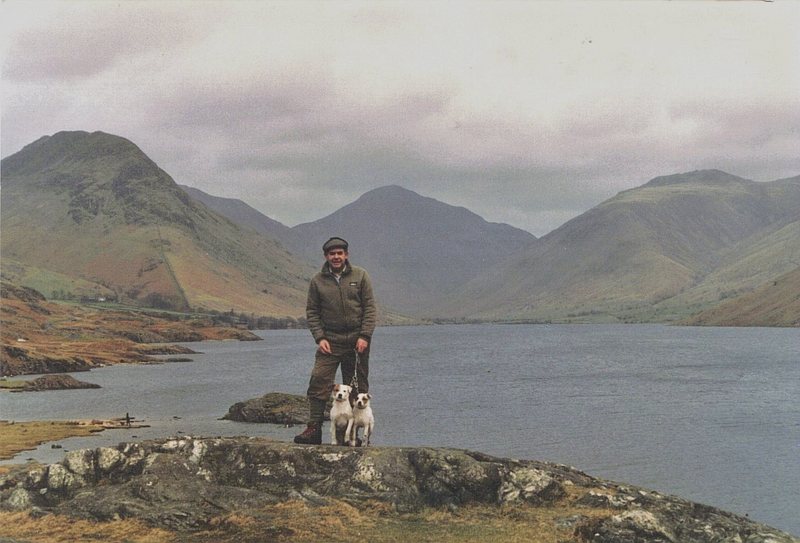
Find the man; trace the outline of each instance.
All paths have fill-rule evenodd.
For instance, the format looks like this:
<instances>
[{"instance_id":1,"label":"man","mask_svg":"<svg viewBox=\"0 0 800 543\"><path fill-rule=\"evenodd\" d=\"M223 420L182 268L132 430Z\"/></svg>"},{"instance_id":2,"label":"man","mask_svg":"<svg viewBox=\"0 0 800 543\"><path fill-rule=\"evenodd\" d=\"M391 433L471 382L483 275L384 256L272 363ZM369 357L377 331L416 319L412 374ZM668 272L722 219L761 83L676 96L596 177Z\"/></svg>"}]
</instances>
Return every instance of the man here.
<instances>
[{"instance_id":1,"label":"man","mask_svg":"<svg viewBox=\"0 0 800 543\"><path fill-rule=\"evenodd\" d=\"M350 384L355 373L357 377L358 392L368 392L369 353L371 339L376 323L376 307L370 279L366 271L349 263L348 242L341 238L333 236L322 246L326 262L321 271L311 279L308 294L306 312L308 326L318 346L307 393L310 406L310 415L308 425L304 432L294 438L295 443L308 444L321 444L325 407L334 383L337 370L341 364L343 384Z\"/></svg>"}]
</instances>

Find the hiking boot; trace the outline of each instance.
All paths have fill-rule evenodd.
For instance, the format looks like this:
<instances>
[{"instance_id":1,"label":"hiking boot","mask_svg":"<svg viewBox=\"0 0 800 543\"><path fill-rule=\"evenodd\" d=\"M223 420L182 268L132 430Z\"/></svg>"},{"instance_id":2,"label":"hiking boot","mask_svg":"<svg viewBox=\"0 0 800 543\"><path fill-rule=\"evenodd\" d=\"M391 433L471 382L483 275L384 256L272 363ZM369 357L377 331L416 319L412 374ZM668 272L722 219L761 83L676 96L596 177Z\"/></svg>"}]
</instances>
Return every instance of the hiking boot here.
<instances>
[{"instance_id":1,"label":"hiking boot","mask_svg":"<svg viewBox=\"0 0 800 543\"><path fill-rule=\"evenodd\" d=\"M310 422L302 433L294 437L294 442L300 444L309 444L318 445L322 443L322 423L318 422Z\"/></svg>"}]
</instances>

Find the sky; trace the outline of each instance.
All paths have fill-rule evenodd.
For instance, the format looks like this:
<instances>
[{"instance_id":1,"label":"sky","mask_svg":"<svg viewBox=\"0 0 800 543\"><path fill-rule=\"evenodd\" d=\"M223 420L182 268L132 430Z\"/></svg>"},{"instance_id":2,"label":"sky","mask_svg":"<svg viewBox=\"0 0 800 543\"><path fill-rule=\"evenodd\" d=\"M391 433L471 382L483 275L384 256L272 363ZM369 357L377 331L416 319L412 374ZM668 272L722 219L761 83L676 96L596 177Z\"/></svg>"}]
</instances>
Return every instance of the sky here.
<instances>
[{"instance_id":1,"label":"sky","mask_svg":"<svg viewBox=\"0 0 800 543\"><path fill-rule=\"evenodd\" d=\"M759 182L800 175L800 1L457 2L383 1L270 2L232 1L5 1L0 2L2 81L0 152L6 158L42 136L65 130L104 131L130 139L178 182L218 196L237 198L289 226L322 218L374 188L396 184L453 205L464 206L492 222L504 222L541 236L618 193L659 176L704 169L718 169Z\"/></svg>"}]
</instances>

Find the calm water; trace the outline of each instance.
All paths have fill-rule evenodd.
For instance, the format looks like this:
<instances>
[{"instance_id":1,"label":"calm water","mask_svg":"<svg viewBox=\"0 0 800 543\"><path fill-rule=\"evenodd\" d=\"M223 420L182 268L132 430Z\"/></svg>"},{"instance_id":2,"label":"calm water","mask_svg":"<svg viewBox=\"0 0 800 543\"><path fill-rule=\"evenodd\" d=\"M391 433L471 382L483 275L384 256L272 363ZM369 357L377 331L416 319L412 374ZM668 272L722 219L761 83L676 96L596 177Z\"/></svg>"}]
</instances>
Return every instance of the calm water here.
<instances>
[{"instance_id":1,"label":"calm water","mask_svg":"<svg viewBox=\"0 0 800 543\"><path fill-rule=\"evenodd\" d=\"M447 446L477 450L501 456L546 460L572 465L592 475L643 486L740 513L800 535L800 334L796 329L693 328L640 325L477 325L379 328L374 339L371 378L376 418L375 445ZM65 449L113 444L128 439L181 435L264 435L288 440L301 429L217 421L233 403L274 391L304 394L315 347L307 331L265 331L262 342L208 342L189 345L202 353L193 362L146 366L117 366L74 376L103 386L98 390L0 395L0 418L19 420L117 417L129 413L153 426L147 429L113 430L88 438L62 440ZM45 462L59 461L64 453L47 445L16 457L16 463L30 457Z\"/></svg>"}]
</instances>

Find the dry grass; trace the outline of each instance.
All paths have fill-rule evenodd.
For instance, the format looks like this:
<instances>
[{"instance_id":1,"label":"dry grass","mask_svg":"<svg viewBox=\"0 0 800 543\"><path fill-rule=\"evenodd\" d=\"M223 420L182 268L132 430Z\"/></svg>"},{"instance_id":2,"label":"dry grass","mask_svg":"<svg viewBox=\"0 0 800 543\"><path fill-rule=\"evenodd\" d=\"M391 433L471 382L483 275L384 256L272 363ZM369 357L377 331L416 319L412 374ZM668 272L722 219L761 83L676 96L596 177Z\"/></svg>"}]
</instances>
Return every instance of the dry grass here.
<instances>
[{"instance_id":1,"label":"dry grass","mask_svg":"<svg viewBox=\"0 0 800 543\"><path fill-rule=\"evenodd\" d=\"M204 339L255 339L255 335L248 331L226 326L214 326L210 319L200 316L102 308L44 301L33 303L14 298L3 298L0 304L0 341L4 348L0 355L8 366L8 375L45 372L42 368L50 367L84 369L113 364L142 362L149 363L158 361L149 355L155 347L153 343L136 343L129 335L136 331L146 338L168 338L172 341L196 340L198 335ZM161 344L158 354L186 352L185 347Z\"/></svg>"},{"instance_id":2,"label":"dry grass","mask_svg":"<svg viewBox=\"0 0 800 543\"><path fill-rule=\"evenodd\" d=\"M0 459L8 459L25 450L31 450L43 443L60 440L68 437L79 436L87 436L103 430L101 425L88 422L66 421L48 421L18 422L0 421Z\"/></svg>"},{"instance_id":3,"label":"dry grass","mask_svg":"<svg viewBox=\"0 0 800 543\"><path fill-rule=\"evenodd\" d=\"M165 530L150 527L138 520L122 520L107 522L96 522L72 519L64 516L50 515L35 518L24 512L11 513L3 511L0 515L0 536L23 540L33 543L114 542L147 543L170 543L176 541L175 535Z\"/></svg>"},{"instance_id":4,"label":"dry grass","mask_svg":"<svg viewBox=\"0 0 800 543\"><path fill-rule=\"evenodd\" d=\"M372 503L357 508L340 501L320 508L294 501L258 510L245 515L241 512L214 519L211 530L191 535L193 541L226 543L259 541L305 543L328 541L344 543L412 541L426 543L460 543L501 541L505 543L556 543L572 540L574 527L557 521L573 516L604 517L611 513L606 510L573 507L568 501L557 507L542 507L524 506L502 507L479 505L464 506L454 510L429 508L418 513L404 514L394 512L388 504Z\"/></svg>"},{"instance_id":5,"label":"dry grass","mask_svg":"<svg viewBox=\"0 0 800 543\"><path fill-rule=\"evenodd\" d=\"M93 522L55 515L33 517L25 513L0 513L0 536L34 542L103 541L110 543L136 542L183 543L257 543L316 543L323 540L345 543L414 541L424 543L471 543L501 541L505 543L557 543L574 540L574 526L558 521L576 516L592 518L609 516L612 511L573 506L573 501L580 493L574 493L553 507L472 505L452 509L428 508L416 513L397 513L389 504L372 502L356 507L340 501L332 501L329 505L317 507L298 501L291 501L253 510L243 510L211 519L207 530L189 533L153 528L138 520L119 520L108 522Z\"/></svg>"},{"instance_id":6,"label":"dry grass","mask_svg":"<svg viewBox=\"0 0 800 543\"><path fill-rule=\"evenodd\" d=\"M93 522L55 515L31 516L27 513L0 513L0 536L32 542L102 541L110 543L136 542L183 543L265 543L315 543L323 540L345 543L413 541L423 543L471 543L501 541L505 543L558 543L574 541L574 522L564 522L572 517L603 518L614 514L610 509L579 507L575 502L590 491L614 493L607 489L566 486L567 495L555 505L539 507L528 505L499 506L474 504L455 508L428 508L412 513L399 513L389 504L374 501L356 506L332 499L326 506L315 506L299 501L289 501L257 509L243 509L211 519L207 528L198 532L178 532L152 527L141 521L132 519L107 522ZM28 427L24 434L53 436L57 430L92 430L74 424L54 422L3 424L0 429L5 431L16 426L15 431Z\"/></svg>"}]
</instances>

